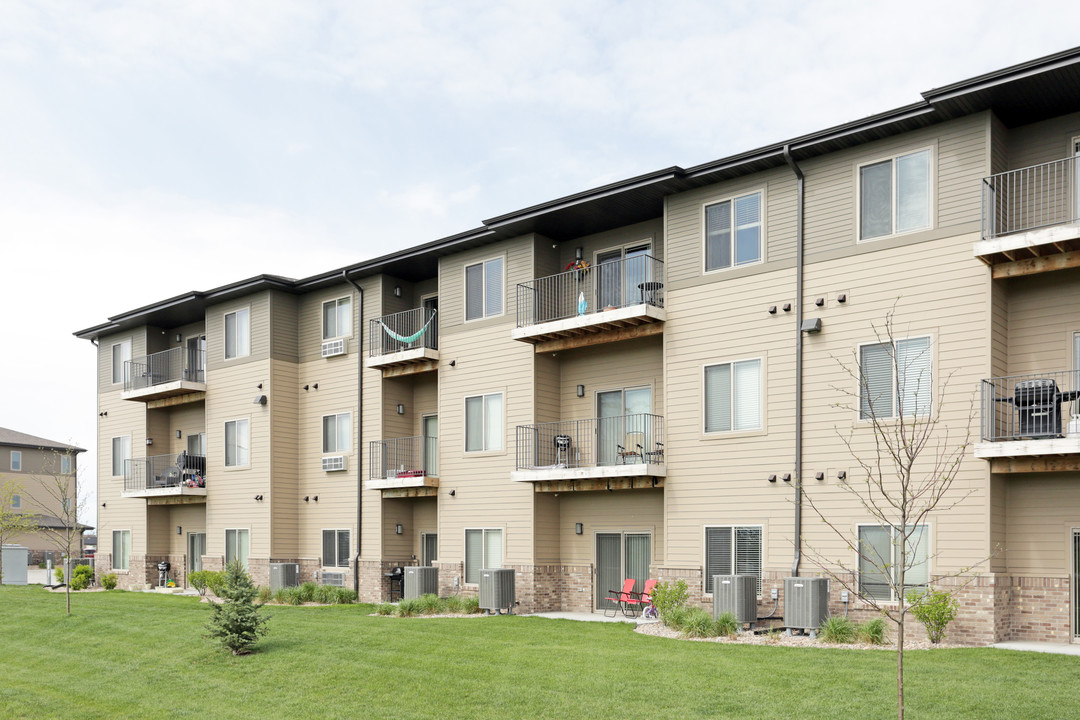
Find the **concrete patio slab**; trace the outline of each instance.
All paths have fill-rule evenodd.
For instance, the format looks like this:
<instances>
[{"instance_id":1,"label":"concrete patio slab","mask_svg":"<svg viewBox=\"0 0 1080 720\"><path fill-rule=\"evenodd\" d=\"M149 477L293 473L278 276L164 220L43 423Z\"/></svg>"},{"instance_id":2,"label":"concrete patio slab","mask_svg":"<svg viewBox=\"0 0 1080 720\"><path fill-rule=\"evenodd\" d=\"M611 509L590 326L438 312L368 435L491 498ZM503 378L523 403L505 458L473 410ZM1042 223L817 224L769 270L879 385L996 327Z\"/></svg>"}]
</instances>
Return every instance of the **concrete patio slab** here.
<instances>
[{"instance_id":1,"label":"concrete patio slab","mask_svg":"<svg viewBox=\"0 0 1080 720\"><path fill-rule=\"evenodd\" d=\"M1001 649L1069 655L1076 656L1080 656L1080 645L1063 643L1039 642L1008 641L1004 642L996 643L992 646Z\"/></svg>"}]
</instances>

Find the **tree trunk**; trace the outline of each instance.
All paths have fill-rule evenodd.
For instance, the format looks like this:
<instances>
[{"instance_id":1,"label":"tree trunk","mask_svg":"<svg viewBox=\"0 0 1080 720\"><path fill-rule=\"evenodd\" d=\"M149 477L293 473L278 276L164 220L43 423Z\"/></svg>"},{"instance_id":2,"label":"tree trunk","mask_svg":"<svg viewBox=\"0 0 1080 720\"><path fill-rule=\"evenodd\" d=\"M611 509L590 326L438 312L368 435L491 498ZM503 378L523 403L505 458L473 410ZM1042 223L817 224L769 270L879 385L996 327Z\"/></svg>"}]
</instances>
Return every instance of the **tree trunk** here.
<instances>
[{"instance_id":1,"label":"tree trunk","mask_svg":"<svg viewBox=\"0 0 1080 720\"><path fill-rule=\"evenodd\" d=\"M904 651L904 619L902 618L898 621L897 640L897 689L898 711L898 720L904 720L904 671L903 667Z\"/></svg>"},{"instance_id":2,"label":"tree trunk","mask_svg":"<svg viewBox=\"0 0 1080 720\"><path fill-rule=\"evenodd\" d=\"M66 614L70 617L70 578L65 578L66 582L65 586L66 602Z\"/></svg>"}]
</instances>

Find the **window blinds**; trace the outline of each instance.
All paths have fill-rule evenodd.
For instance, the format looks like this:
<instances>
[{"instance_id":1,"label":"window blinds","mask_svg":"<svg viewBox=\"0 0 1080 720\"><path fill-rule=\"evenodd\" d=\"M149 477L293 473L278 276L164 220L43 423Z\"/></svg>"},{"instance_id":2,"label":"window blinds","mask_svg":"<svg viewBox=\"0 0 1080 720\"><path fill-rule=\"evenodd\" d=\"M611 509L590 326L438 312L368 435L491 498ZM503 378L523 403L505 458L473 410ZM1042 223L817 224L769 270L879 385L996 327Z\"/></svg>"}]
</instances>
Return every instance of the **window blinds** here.
<instances>
[{"instance_id":1,"label":"window blinds","mask_svg":"<svg viewBox=\"0 0 1080 720\"><path fill-rule=\"evenodd\" d=\"M470 320L482 318L484 313L483 294L484 290L483 265L479 264L466 267L466 320Z\"/></svg>"},{"instance_id":2,"label":"window blinds","mask_svg":"<svg viewBox=\"0 0 1080 720\"><path fill-rule=\"evenodd\" d=\"M860 419L869 419L874 417L885 418L892 416L893 398L892 386L893 368L891 345L887 343L863 346L860 350Z\"/></svg>"}]
</instances>

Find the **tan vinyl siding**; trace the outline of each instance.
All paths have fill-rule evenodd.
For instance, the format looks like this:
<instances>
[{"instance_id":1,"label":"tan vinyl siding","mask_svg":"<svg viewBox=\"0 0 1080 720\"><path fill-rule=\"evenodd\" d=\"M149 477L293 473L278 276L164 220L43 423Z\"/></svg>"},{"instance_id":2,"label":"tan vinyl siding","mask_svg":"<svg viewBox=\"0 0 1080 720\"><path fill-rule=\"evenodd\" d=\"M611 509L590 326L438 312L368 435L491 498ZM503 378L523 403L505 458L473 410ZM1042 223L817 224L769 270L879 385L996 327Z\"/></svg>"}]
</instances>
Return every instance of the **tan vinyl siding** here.
<instances>
[{"instance_id":1,"label":"tan vinyl siding","mask_svg":"<svg viewBox=\"0 0 1080 720\"><path fill-rule=\"evenodd\" d=\"M208 307L206 311L207 345L207 368L210 371L269 359L271 342L270 323L270 291L264 291L244 298ZM249 356L225 359L224 315L243 308L250 308L250 352ZM208 536L208 546L211 541Z\"/></svg>"},{"instance_id":2,"label":"tan vinyl siding","mask_svg":"<svg viewBox=\"0 0 1080 720\"><path fill-rule=\"evenodd\" d=\"M621 247L631 247L648 243L650 247L650 255L660 260L664 260L663 218L655 219L559 243L558 252L557 268L549 273L543 273L540 258L537 258L537 269L542 274L552 274L560 272L575 259L576 248L580 247L583 251L583 259L592 265L596 262L596 253Z\"/></svg>"},{"instance_id":3,"label":"tan vinyl siding","mask_svg":"<svg viewBox=\"0 0 1080 720\"><path fill-rule=\"evenodd\" d=\"M264 388L272 405L270 433L271 437L271 492L262 502L270 506L273 533L270 552L273 558L291 559L301 557L299 517L302 496L299 491L299 465L301 457L307 458L310 454L302 443L299 428L299 397L303 392L300 388L298 363L272 359L270 363L270 382Z\"/></svg>"},{"instance_id":4,"label":"tan vinyl siding","mask_svg":"<svg viewBox=\"0 0 1080 720\"><path fill-rule=\"evenodd\" d=\"M299 301L295 296L279 292L270 292L270 307L272 327L271 344L271 354L274 359L296 363L299 358L299 342L300 338L299 317Z\"/></svg>"},{"instance_id":5,"label":"tan vinyl siding","mask_svg":"<svg viewBox=\"0 0 1080 720\"><path fill-rule=\"evenodd\" d=\"M540 423L557 421L561 419L561 409L562 405L560 389L562 362L556 357L549 353L539 353L534 355L534 421Z\"/></svg>"},{"instance_id":6,"label":"tan vinyl siding","mask_svg":"<svg viewBox=\"0 0 1080 720\"><path fill-rule=\"evenodd\" d=\"M607 391L638 387L650 387L652 394L652 414L664 415L664 395L662 365L663 339L660 335L644 338L577 349L560 353L561 365L560 399L561 403L560 420L575 420L597 417L597 393ZM577 384L585 385L585 397L578 398L576 392Z\"/></svg>"},{"instance_id":7,"label":"tan vinyl siding","mask_svg":"<svg viewBox=\"0 0 1080 720\"><path fill-rule=\"evenodd\" d=\"M1072 345L1072 334L1080 331L1080 268L1008 280L1008 371L1010 375L1073 370Z\"/></svg>"},{"instance_id":8,"label":"tan vinyl siding","mask_svg":"<svg viewBox=\"0 0 1080 720\"><path fill-rule=\"evenodd\" d=\"M534 279L533 260L534 236L529 235L440 258L439 265L439 286L440 346L444 337L467 327L498 325L514 322L516 310L516 284ZM466 265L482 262L497 257L503 257L505 274L504 291L504 315L465 322L464 317L464 274Z\"/></svg>"},{"instance_id":9,"label":"tan vinyl siding","mask_svg":"<svg viewBox=\"0 0 1080 720\"><path fill-rule=\"evenodd\" d=\"M129 331L100 337L97 352L98 377L97 388L99 395L113 391L122 391L123 383L112 383L112 346L122 341L131 340L131 359L146 355L146 327L140 327Z\"/></svg>"},{"instance_id":10,"label":"tan vinyl siding","mask_svg":"<svg viewBox=\"0 0 1080 720\"><path fill-rule=\"evenodd\" d=\"M147 435L147 411L144 403L122 400L120 386L112 386L117 388L98 395L98 412L108 411L107 415L97 419L97 528L101 552L105 554L111 554L111 531L115 529L130 529L132 533L131 544L131 554L142 554L146 552L147 535L146 530L146 500L139 498L122 498L124 482L122 477L112 477L112 437L131 435L131 452L133 458L145 457L147 449L144 442Z\"/></svg>"},{"instance_id":11,"label":"tan vinyl siding","mask_svg":"<svg viewBox=\"0 0 1080 720\"><path fill-rule=\"evenodd\" d=\"M1062 577L1067 575L1069 563L1069 534L1072 527L1080 527L1080 487L1075 474L1045 473L1028 475L1011 475L1005 481L1007 488L1007 532L1006 539L1008 572L1020 575L1046 575Z\"/></svg>"},{"instance_id":12,"label":"tan vinyl siding","mask_svg":"<svg viewBox=\"0 0 1080 720\"><path fill-rule=\"evenodd\" d=\"M1016 169L1062 159L1070 155L1072 138L1080 136L1080 113L1072 113L1041 122L1013 128L1009 131L1008 140L1009 168Z\"/></svg>"},{"instance_id":13,"label":"tan vinyl siding","mask_svg":"<svg viewBox=\"0 0 1080 720\"><path fill-rule=\"evenodd\" d=\"M660 490L642 490L620 493L616 497L609 493L582 493L560 494L560 510L559 521L561 544L561 562L568 564L590 564L595 562L595 534L599 532L647 532L651 534L652 563L656 564L664 555L664 492ZM583 522L583 535L576 535L574 526L576 522Z\"/></svg>"},{"instance_id":14,"label":"tan vinyl siding","mask_svg":"<svg viewBox=\"0 0 1080 720\"><path fill-rule=\"evenodd\" d=\"M1010 136L1010 131L997 116L990 114L990 140L989 175L1003 172L1010 168L1009 158Z\"/></svg>"}]
</instances>

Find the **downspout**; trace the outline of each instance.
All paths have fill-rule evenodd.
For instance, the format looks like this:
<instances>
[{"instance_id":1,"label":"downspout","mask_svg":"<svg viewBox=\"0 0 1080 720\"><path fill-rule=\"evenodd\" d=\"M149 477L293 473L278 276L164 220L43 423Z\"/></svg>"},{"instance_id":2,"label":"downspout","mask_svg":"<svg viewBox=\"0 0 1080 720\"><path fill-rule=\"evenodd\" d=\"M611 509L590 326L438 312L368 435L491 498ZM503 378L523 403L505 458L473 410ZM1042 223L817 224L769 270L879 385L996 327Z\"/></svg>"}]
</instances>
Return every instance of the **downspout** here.
<instances>
[{"instance_id":1,"label":"downspout","mask_svg":"<svg viewBox=\"0 0 1080 720\"><path fill-rule=\"evenodd\" d=\"M791 577L798 577L801 558L802 501L803 490L802 476L803 368L803 280L804 254L804 174L792 156L790 150L790 144L783 147L783 157L797 178L796 255L796 316L795 415L794 480L795 484L794 541L794 554L791 571Z\"/></svg>"},{"instance_id":2,"label":"downspout","mask_svg":"<svg viewBox=\"0 0 1080 720\"><path fill-rule=\"evenodd\" d=\"M342 271L343 278L357 290L359 298L357 316L359 320L358 345L358 372L357 399L358 403L357 424L357 486L356 519L357 526L356 553L354 559L354 590L359 596L359 565L361 554L362 529L363 455L362 447L363 409L362 401L363 395L363 372L364 366L362 354L364 349L363 300L363 288L349 277L347 269Z\"/></svg>"}]
</instances>

